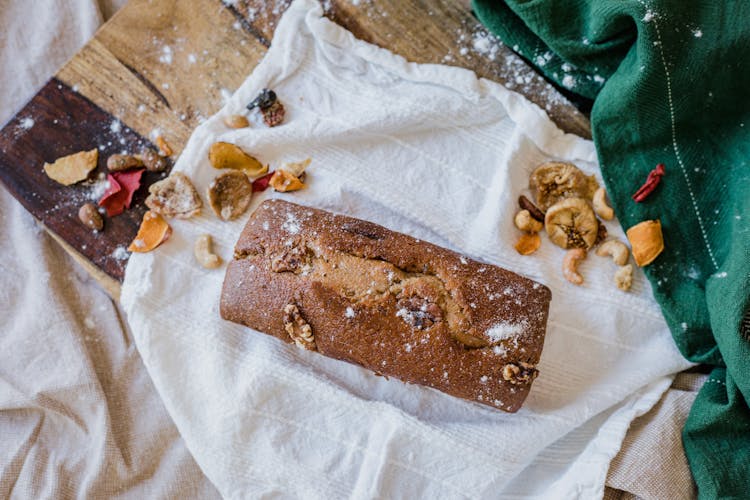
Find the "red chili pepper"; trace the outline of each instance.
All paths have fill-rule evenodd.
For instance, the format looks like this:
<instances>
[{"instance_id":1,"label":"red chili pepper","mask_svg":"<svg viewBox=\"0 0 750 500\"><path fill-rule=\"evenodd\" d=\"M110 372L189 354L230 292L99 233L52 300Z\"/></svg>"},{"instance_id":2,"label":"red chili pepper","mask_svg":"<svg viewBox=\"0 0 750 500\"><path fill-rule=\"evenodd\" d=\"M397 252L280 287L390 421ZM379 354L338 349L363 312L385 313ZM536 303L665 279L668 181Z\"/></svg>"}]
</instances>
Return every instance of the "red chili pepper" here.
<instances>
[{"instance_id":1,"label":"red chili pepper","mask_svg":"<svg viewBox=\"0 0 750 500\"><path fill-rule=\"evenodd\" d=\"M665 173L665 168L664 164L660 163L649 173L646 181L636 192L631 198L636 202L641 202L644 200L653 192L660 182Z\"/></svg>"}]
</instances>

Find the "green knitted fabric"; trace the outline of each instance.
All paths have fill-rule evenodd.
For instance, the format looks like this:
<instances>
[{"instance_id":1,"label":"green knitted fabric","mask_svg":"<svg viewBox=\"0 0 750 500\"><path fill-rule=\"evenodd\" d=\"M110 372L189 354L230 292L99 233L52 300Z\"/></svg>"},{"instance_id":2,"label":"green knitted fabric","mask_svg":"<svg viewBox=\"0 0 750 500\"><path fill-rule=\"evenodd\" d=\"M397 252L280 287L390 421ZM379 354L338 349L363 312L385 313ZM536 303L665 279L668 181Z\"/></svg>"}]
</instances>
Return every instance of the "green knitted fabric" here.
<instances>
[{"instance_id":1,"label":"green knitted fabric","mask_svg":"<svg viewBox=\"0 0 750 500\"><path fill-rule=\"evenodd\" d=\"M750 498L750 326L750 111L750 1L661 0L474 0L474 9L480 21L560 86L595 100L591 115L593 135L606 186L619 220L626 229L645 219L661 219L666 249L645 271L678 347L689 360L716 366L696 399L683 432L684 446L701 498ZM658 162L666 165L666 174L657 189L641 204L630 198Z\"/></svg>"}]
</instances>

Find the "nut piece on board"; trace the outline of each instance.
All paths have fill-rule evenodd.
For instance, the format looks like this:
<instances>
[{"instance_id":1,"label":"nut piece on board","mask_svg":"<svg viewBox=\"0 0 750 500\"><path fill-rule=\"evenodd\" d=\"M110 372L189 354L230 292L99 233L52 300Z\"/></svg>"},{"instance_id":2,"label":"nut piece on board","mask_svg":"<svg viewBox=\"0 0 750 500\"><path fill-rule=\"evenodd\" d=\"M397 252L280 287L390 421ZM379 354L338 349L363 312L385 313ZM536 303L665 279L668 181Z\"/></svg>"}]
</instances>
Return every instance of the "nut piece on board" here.
<instances>
[{"instance_id":1,"label":"nut piece on board","mask_svg":"<svg viewBox=\"0 0 750 500\"><path fill-rule=\"evenodd\" d=\"M615 239L614 239L603 242L596 250L596 255L604 257L607 256L611 256L615 264L619 266L623 266L627 263L629 256L629 251L626 245L620 241Z\"/></svg>"},{"instance_id":2,"label":"nut piece on board","mask_svg":"<svg viewBox=\"0 0 750 500\"><path fill-rule=\"evenodd\" d=\"M519 239L515 244L515 248L519 254L524 255L529 255L533 253L540 247L541 243L541 238L538 233L522 234Z\"/></svg>"},{"instance_id":3,"label":"nut piece on board","mask_svg":"<svg viewBox=\"0 0 750 500\"><path fill-rule=\"evenodd\" d=\"M82 151L74 154L59 158L53 164L45 163L43 168L48 177L64 185L68 186L86 179L91 171L97 167L98 157L98 148L87 151Z\"/></svg>"},{"instance_id":4,"label":"nut piece on board","mask_svg":"<svg viewBox=\"0 0 750 500\"><path fill-rule=\"evenodd\" d=\"M532 217L529 211L524 209L519 211L516 215L514 219L514 223L519 230L531 233L537 233L543 229L543 224L539 221Z\"/></svg>"},{"instance_id":5,"label":"nut piece on board","mask_svg":"<svg viewBox=\"0 0 750 500\"><path fill-rule=\"evenodd\" d=\"M139 168L144 166L143 161L137 156L126 154L112 154L107 160L107 169L113 172L128 170L135 168Z\"/></svg>"},{"instance_id":6,"label":"nut piece on board","mask_svg":"<svg viewBox=\"0 0 750 500\"><path fill-rule=\"evenodd\" d=\"M249 126L249 121L244 115L236 114L232 114L224 117L223 121L226 126L230 128L236 129L245 128Z\"/></svg>"},{"instance_id":7,"label":"nut piece on board","mask_svg":"<svg viewBox=\"0 0 750 500\"><path fill-rule=\"evenodd\" d=\"M269 183L273 189L279 192L286 192L295 191L304 188L304 183L297 177L285 170L277 170L270 179Z\"/></svg>"},{"instance_id":8,"label":"nut piece on board","mask_svg":"<svg viewBox=\"0 0 750 500\"><path fill-rule=\"evenodd\" d=\"M581 261L586 258L587 253L585 249L581 248L574 248L566 252L563 262L563 274L566 279L573 284L580 285L584 282L583 276L578 272L577 268L580 262Z\"/></svg>"},{"instance_id":9,"label":"nut piece on board","mask_svg":"<svg viewBox=\"0 0 750 500\"><path fill-rule=\"evenodd\" d=\"M633 269L632 264L626 264L628 265L621 266L616 272L614 276L614 280L617 286L620 290L627 291L631 288L632 284L633 276Z\"/></svg>"},{"instance_id":10,"label":"nut piece on board","mask_svg":"<svg viewBox=\"0 0 750 500\"><path fill-rule=\"evenodd\" d=\"M149 188L149 195L144 203L153 211L166 217L173 217L185 219L189 218L200 213L202 202L198 193L189 178L185 175L179 172L173 172L169 177L153 184Z\"/></svg>"},{"instance_id":11,"label":"nut piece on board","mask_svg":"<svg viewBox=\"0 0 750 500\"><path fill-rule=\"evenodd\" d=\"M538 166L530 176L530 188L536 192L536 200L538 207L542 210L546 210L552 205L565 198L582 198L590 200L598 187L598 184L593 176L587 176L573 164L561 162L549 162Z\"/></svg>"},{"instance_id":12,"label":"nut piece on board","mask_svg":"<svg viewBox=\"0 0 750 500\"><path fill-rule=\"evenodd\" d=\"M249 175L253 177L260 175L268 171L268 167L261 164L257 159L243 151L241 148L233 144L225 142L216 142L210 147L208 157L212 166L217 169L228 169L243 170Z\"/></svg>"},{"instance_id":13,"label":"nut piece on board","mask_svg":"<svg viewBox=\"0 0 750 500\"><path fill-rule=\"evenodd\" d=\"M598 230L598 221L587 200L580 198L567 198L553 205L547 210L545 218L545 227L551 241L562 248L589 248L596 242Z\"/></svg>"},{"instance_id":14,"label":"nut piece on board","mask_svg":"<svg viewBox=\"0 0 750 500\"><path fill-rule=\"evenodd\" d=\"M207 195L211 208L219 218L226 221L234 219L242 215L249 207L252 195L252 184L246 175L240 171L229 171L219 175L212 181L207 190Z\"/></svg>"},{"instance_id":15,"label":"nut piece on board","mask_svg":"<svg viewBox=\"0 0 750 500\"><path fill-rule=\"evenodd\" d=\"M593 206L595 213L605 220L612 220L614 217L614 212L612 208L608 204L606 198L606 191L604 187L599 187L601 188L597 189L593 196Z\"/></svg>"},{"instance_id":16,"label":"nut piece on board","mask_svg":"<svg viewBox=\"0 0 750 500\"><path fill-rule=\"evenodd\" d=\"M171 233L171 228L164 218L160 215L151 211L147 211L144 215L141 225L135 238L128 247L128 251L140 253L146 253L156 248L168 239Z\"/></svg>"},{"instance_id":17,"label":"nut piece on board","mask_svg":"<svg viewBox=\"0 0 750 500\"><path fill-rule=\"evenodd\" d=\"M627 237L630 242L634 259L636 263L639 267L643 267L653 262L664 249L664 243L660 220L656 219L643 221L627 230L626 233Z\"/></svg>"},{"instance_id":18,"label":"nut piece on board","mask_svg":"<svg viewBox=\"0 0 750 500\"><path fill-rule=\"evenodd\" d=\"M92 203L86 203L80 207L78 214L79 220L88 228L98 231L102 229L104 225L103 219L96 206Z\"/></svg>"},{"instance_id":19,"label":"nut piece on board","mask_svg":"<svg viewBox=\"0 0 750 500\"><path fill-rule=\"evenodd\" d=\"M207 269L214 269L220 266L222 262L221 257L213 253L212 244L212 238L209 234L204 234L199 236L194 245L194 256L201 266Z\"/></svg>"},{"instance_id":20,"label":"nut piece on board","mask_svg":"<svg viewBox=\"0 0 750 500\"><path fill-rule=\"evenodd\" d=\"M149 172L160 172L166 169L167 165L167 160L156 152L149 148L144 148L138 156L138 157Z\"/></svg>"}]
</instances>

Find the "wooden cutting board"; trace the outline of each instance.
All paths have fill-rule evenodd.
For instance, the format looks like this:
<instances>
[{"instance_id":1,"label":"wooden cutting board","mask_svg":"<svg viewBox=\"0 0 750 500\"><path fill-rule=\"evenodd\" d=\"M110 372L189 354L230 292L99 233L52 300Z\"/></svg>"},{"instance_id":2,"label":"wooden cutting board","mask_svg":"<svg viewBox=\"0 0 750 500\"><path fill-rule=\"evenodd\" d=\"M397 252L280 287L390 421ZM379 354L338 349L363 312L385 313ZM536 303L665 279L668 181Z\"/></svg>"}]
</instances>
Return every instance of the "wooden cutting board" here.
<instances>
[{"instance_id":1,"label":"wooden cutting board","mask_svg":"<svg viewBox=\"0 0 750 500\"><path fill-rule=\"evenodd\" d=\"M101 193L101 181L65 187L46 177L42 164L81 150L99 148L99 165L92 178L106 174L106 158L113 153L137 152L157 135L164 137L178 156L193 129L220 108L226 95L236 89L262 58L271 42L276 24L290 2L286 0L259 1L181 0L131 0L74 56L0 132L0 181L25 206L72 255L88 269L115 298L118 294L128 256L124 250L135 235L145 209L146 187L164 174L147 174L130 210L115 218L106 218L104 231L94 233L79 223L77 216L79 206L88 201L96 201ZM590 138L589 120L509 49L493 38L473 17L464 0L324 0L325 14L361 39L379 45L416 62L449 64L471 69L479 75L505 84L541 106L563 130Z\"/></svg>"}]
</instances>

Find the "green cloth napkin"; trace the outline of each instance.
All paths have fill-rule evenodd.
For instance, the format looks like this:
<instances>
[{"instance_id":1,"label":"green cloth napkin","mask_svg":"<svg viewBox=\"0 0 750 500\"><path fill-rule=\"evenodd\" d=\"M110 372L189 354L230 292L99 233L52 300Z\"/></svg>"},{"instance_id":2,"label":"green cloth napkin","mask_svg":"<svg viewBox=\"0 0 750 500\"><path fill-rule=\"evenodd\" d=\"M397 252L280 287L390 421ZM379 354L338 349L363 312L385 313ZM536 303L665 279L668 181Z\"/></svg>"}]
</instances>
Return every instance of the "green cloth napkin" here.
<instances>
[{"instance_id":1,"label":"green cloth napkin","mask_svg":"<svg viewBox=\"0 0 750 500\"><path fill-rule=\"evenodd\" d=\"M645 271L679 349L691 361L716 366L695 401L683 432L684 446L701 498L750 498L750 300L750 0L663 0L474 0L473 6L481 22L554 81L573 92L594 99L591 115L593 134L605 183L619 220L626 229L645 219L661 219L666 249ZM666 173L657 189L641 204L630 199L658 162L666 165Z\"/></svg>"}]
</instances>

